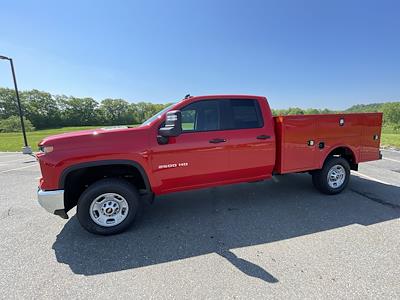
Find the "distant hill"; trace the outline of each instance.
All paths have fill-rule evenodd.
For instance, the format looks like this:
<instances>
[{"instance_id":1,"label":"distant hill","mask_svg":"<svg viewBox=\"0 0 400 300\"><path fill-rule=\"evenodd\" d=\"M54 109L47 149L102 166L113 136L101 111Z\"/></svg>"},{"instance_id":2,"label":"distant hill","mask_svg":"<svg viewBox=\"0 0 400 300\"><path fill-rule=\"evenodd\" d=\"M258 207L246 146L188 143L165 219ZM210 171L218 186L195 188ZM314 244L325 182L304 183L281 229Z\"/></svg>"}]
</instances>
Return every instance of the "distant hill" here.
<instances>
[{"instance_id":1,"label":"distant hill","mask_svg":"<svg viewBox=\"0 0 400 300\"><path fill-rule=\"evenodd\" d=\"M337 113L342 112L383 112L387 113L389 111L393 112L394 110L398 111L400 106L400 101L395 102L388 102L365 104L360 104L354 105L344 110L333 110L325 108L326 109L316 109L312 108L304 109L296 107L291 107L287 109L272 109L274 115L282 115L305 114Z\"/></svg>"},{"instance_id":2,"label":"distant hill","mask_svg":"<svg viewBox=\"0 0 400 300\"><path fill-rule=\"evenodd\" d=\"M381 112L383 111L383 107L385 103L373 103L369 104L360 104L354 105L344 111L348 112ZM398 102L391 102L394 103L400 103Z\"/></svg>"}]
</instances>

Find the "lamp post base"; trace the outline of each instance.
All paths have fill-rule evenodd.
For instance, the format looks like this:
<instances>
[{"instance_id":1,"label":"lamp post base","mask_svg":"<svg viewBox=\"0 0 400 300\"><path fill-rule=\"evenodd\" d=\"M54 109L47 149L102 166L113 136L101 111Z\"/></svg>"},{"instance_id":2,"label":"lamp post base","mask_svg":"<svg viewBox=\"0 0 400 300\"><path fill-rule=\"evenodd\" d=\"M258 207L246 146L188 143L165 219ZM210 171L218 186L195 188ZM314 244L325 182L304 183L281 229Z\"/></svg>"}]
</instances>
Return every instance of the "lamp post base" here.
<instances>
[{"instance_id":1,"label":"lamp post base","mask_svg":"<svg viewBox=\"0 0 400 300\"><path fill-rule=\"evenodd\" d=\"M32 149L28 146L24 146L22 149L22 153L25 154L32 154Z\"/></svg>"}]
</instances>

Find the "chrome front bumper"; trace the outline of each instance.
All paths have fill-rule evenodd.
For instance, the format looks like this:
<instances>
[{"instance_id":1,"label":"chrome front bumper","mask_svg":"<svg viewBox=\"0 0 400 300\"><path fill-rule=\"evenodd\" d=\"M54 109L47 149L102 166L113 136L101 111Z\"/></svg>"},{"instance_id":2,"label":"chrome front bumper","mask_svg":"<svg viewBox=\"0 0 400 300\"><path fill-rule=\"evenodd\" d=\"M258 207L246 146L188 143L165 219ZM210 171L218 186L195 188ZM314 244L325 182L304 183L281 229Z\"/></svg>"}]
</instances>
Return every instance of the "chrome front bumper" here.
<instances>
[{"instance_id":1,"label":"chrome front bumper","mask_svg":"<svg viewBox=\"0 0 400 300\"><path fill-rule=\"evenodd\" d=\"M45 191L40 189L39 188L37 193L38 197L38 201L41 206L47 211L53 214L59 215L61 217L67 219L68 217L64 209L64 190Z\"/></svg>"}]
</instances>

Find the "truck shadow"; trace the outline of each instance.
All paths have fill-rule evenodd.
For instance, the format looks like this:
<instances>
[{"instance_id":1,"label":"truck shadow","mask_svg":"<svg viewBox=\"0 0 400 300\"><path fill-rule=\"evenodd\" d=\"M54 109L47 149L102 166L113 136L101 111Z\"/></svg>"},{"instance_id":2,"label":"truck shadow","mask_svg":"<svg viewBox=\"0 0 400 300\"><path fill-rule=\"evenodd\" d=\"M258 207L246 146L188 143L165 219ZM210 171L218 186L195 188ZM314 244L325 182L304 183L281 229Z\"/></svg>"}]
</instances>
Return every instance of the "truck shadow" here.
<instances>
[{"instance_id":1,"label":"truck shadow","mask_svg":"<svg viewBox=\"0 0 400 300\"><path fill-rule=\"evenodd\" d=\"M236 255L231 249L268 243L320 232L354 224L360 224L366 226L400 217L400 187L387 185L353 176L347 191L335 196L323 196L313 189L309 175L303 174L295 174L278 177L266 182L243 184L172 194L157 198L154 205L148 209L138 223L126 232L119 235L105 237L92 235L83 230L78 223L76 217L71 218L58 235L53 247L58 262L67 264L75 274L94 275L147 266L213 253L217 253L245 274L272 283L279 281L274 276L261 267Z\"/></svg>"}]
</instances>

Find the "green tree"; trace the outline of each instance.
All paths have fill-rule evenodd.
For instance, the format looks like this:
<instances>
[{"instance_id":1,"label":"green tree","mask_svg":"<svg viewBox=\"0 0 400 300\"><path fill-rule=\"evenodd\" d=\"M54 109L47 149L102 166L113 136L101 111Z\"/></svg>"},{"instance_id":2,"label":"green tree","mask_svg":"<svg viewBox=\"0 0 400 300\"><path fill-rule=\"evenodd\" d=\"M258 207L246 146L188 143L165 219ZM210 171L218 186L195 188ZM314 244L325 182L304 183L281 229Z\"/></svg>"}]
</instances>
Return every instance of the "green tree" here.
<instances>
[{"instance_id":1,"label":"green tree","mask_svg":"<svg viewBox=\"0 0 400 300\"><path fill-rule=\"evenodd\" d=\"M0 88L0 119L5 119L10 117L11 116L19 115L18 107L16 97L15 91L12 89L4 88Z\"/></svg>"},{"instance_id":2,"label":"green tree","mask_svg":"<svg viewBox=\"0 0 400 300\"><path fill-rule=\"evenodd\" d=\"M390 103L385 103L382 108L383 113L385 122L390 123L397 125L400 125L400 102L388 102Z\"/></svg>"},{"instance_id":3,"label":"green tree","mask_svg":"<svg viewBox=\"0 0 400 300\"><path fill-rule=\"evenodd\" d=\"M103 121L102 123L110 125L121 125L132 124L134 121L134 117L130 111L130 106L128 102L122 99L104 99L101 103L99 109L99 113Z\"/></svg>"},{"instance_id":4,"label":"green tree","mask_svg":"<svg viewBox=\"0 0 400 300\"><path fill-rule=\"evenodd\" d=\"M320 110L318 109L311 108L304 110L304 114L320 114Z\"/></svg>"},{"instance_id":5,"label":"green tree","mask_svg":"<svg viewBox=\"0 0 400 300\"><path fill-rule=\"evenodd\" d=\"M373 103L371 104L360 104L354 105L346 110L346 112L382 112L382 109L384 104L382 103Z\"/></svg>"},{"instance_id":6,"label":"green tree","mask_svg":"<svg viewBox=\"0 0 400 300\"><path fill-rule=\"evenodd\" d=\"M83 98L69 97L63 99L61 103L62 109L62 115L63 125L72 126L98 125L98 121L99 123L97 110L98 104L94 99L90 98Z\"/></svg>"},{"instance_id":7,"label":"green tree","mask_svg":"<svg viewBox=\"0 0 400 300\"><path fill-rule=\"evenodd\" d=\"M292 107L294 108L289 108L287 114L292 115L303 115L304 113L305 112L301 109L297 107Z\"/></svg>"},{"instance_id":8,"label":"green tree","mask_svg":"<svg viewBox=\"0 0 400 300\"><path fill-rule=\"evenodd\" d=\"M36 90L22 92L21 96L24 100L25 106L25 113L26 117L30 120L35 127L39 129L46 128L52 128L60 126L61 114L58 100L48 93Z\"/></svg>"},{"instance_id":9,"label":"green tree","mask_svg":"<svg viewBox=\"0 0 400 300\"><path fill-rule=\"evenodd\" d=\"M131 104L131 110L134 115L134 119L139 123L143 122L163 109L168 105L162 104L156 104L144 102L140 102L135 104Z\"/></svg>"},{"instance_id":10,"label":"green tree","mask_svg":"<svg viewBox=\"0 0 400 300\"><path fill-rule=\"evenodd\" d=\"M20 117L18 116L11 116L6 119L4 119L0 120L0 132L18 132L22 131L21 128ZM35 129L31 122L25 118L24 117L24 122L25 130L27 131L31 131L35 130Z\"/></svg>"}]
</instances>

